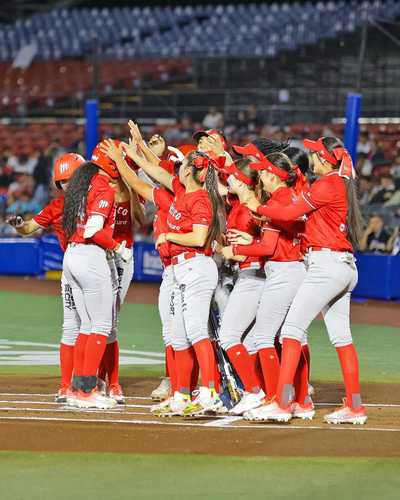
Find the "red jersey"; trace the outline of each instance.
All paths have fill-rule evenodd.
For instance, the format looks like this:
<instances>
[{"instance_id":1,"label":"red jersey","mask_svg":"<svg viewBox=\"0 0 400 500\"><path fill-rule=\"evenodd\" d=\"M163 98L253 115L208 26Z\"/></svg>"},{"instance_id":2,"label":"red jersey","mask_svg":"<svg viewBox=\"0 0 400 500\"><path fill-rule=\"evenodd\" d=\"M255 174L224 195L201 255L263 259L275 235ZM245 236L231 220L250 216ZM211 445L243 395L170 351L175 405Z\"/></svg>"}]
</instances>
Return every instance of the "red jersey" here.
<instances>
[{"instance_id":1,"label":"red jersey","mask_svg":"<svg viewBox=\"0 0 400 500\"><path fill-rule=\"evenodd\" d=\"M296 222L279 226L270 222L263 223L261 239L250 245L239 245L234 247L234 253L237 255L265 255L269 261L286 262L302 260L301 248L299 234L303 228L304 224L300 222ZM290 205L293 201L293 190L285 186L279 188L273 192L265 207L280 207Z\"/></svg>"},{"instance_id":2,"label":"red jersey","mask_svg":"<svg viewBox=\"0 0 400 500\"><path fill-rule=\"evenodd\" d=\"M154 236L157 240L160 234L169 232L169 228L167 223L167 219L170 206L173 203L174 197L171 192L164 188L153 188L153 201L157 208L154 218L153 224ZM170 242L162 243L162 250L160 246L160 257L164 267L168 266L171 262L170 249Z\"/></svg>"},{"instance_id":3,"label":"red jersey","mask_svg":"<svg viewBox=\"0 0 400 500\"><path fill-rule=\"evenodd\" d=\"M113 238L116 242L121 243L125 240L126 242L126 247L131 248L133 244L133 226L131 216L131 206L130 199L126 201L117 203L116 206L116 212L115 225L114 229Z\"/></svg>"},{"instance_id":4,"label":"red jersey","mask_svg":"<svg viewBox=\"0 0 400 500\"><path fill-rule=\"evenodd\" d=\"M328 248L334 251L354 251L347 237L347 227L346 223L348 208L346 185L344 179L340 177L337 171L333 171L326 174L312 184L311 188L302 194L301 198L295 203L288 207L272 208L261 206L257 210L260 215L283 221L293 220L305 214L309 214L305 226L305 238L307 247Z\"/></svg>"},{"instance_id":5,"label":"red jersey","mask_svg":"<svg viewBox=\"0 0 400 500\"><path fill-rule=\"evenodd\" d=\"M168 228L168 232L172 233L185 234L193 231L193 226L198 225L207 227L211 224L212 214L211 202L206 191L202 189L193 192L187 193L177 177L173 177L172 187L175 197L169 211L167 219ZM203 247L191 247L170 243L171 258L184 252L211 253Z\"/></svg>"},{"instance_id":6,"label":"red jersey","mask_svg":"<svg viewBox=\"0 0 400 500\"><path fill-rule=\"evenodd\" d=\"M76 230L69 241L76 243L91 244L93 243L90 238L84 238L84 233L86 224L89 217L93 215L100 215L105 219L104 222L103 228L109 235L111 240L114 231L115 219L115 202L114 204L115 189L109 185L109 178L101 174L97 174L93 176L90 184L87 197L85 212L78 221Z\"/></svg>"},{"instance_id":7,"label":"red jersey","mask_svg":"<svg viewBox=\"0 0 400 500\"><path fill-rule=\"evenodd\" d=\"M229 196L229 202L231 209L227 218L227 223L226 225L227 231L234 229L248 233L254 237L258 236L260 224L254 217L249 209L243 204L239 200L236 196ZM253 267L257 268L261 267L263 260L262 258L253 256L248 256L245 261L239 263L239 268Z\"/></svg>"},{"instance_id":8,"label":"red jersey","mask_svg":"<svg viewBox=\"0 0 400 500\"><path fill-rule=\"evenodd\" d=\"M62 226L62 219L64 204L64 195L63 192L60 196L54 199L39 212L33 219L37 224L43 228L53 227L55 231L61 247L65 251L67 244L66 238Z\"/></svg>"}]
</instances>

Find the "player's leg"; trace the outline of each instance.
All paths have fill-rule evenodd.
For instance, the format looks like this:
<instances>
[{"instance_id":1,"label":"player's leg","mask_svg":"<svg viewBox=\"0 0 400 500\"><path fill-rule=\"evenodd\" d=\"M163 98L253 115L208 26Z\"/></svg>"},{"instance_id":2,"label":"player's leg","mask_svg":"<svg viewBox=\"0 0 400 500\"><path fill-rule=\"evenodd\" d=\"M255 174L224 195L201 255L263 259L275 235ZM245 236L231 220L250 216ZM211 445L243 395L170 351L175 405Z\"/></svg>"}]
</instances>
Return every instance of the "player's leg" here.
<instances>
[{"instance_id":1,"label":"player's leg","mask_svg":"<svg viewBox=\"0 0 400 500\"><path fill-rule=\"evenodd\" d=\"M357 352L353 342L350 323L350 304L351 292L357 282L357 272L354 268L354 277L349 287L325 307L322 312L330 340L337 352L342 372L346 394L343 408L328 415L324 418L330 423L364 423L367 419L361 400L359 374L359 365Z\"/></svg>"},{"instance_id":2,"label":"player's leg","mask_svg":"<svg viewBox=\"0 0 400 500\"><path fill-rule=\"evenodd\" d=\"M250 393L252 392L256 393L260 392L260 387L254 372L252 370L253 365L250 359L250 355L241 340L243 334L253 321L255 317L264 283L264 278L257 275L255 270L244 270L239 273L238 278L230 295L222 317L220 332L219 333L222 346L239 376L244 386L245 391Z\"/></svg>"},{"instance_id":3,"label":"player's leg","mask_svg":"<svg viewBox=\"0 0 400 500\"><path fill-rule=\"evenodd\" d=\"M80 320L77 312L72 289L63 272L61 279L61 291L63 307L63 319L62 336L59 349L60 355L60 363L61 379L60 388L56 397L56 402L66 402L67 398L67 391L71 384L74 364L74 348L80 329Z\"/></svg>"},{"instance_id":4,"label":"player's leg","mask_svg":"<svg viewBox=\"0 0 400 500\"><path fill-rule=\"evenodd\" d=\"M162 336L165 348L166 376L162 377L160 384L151 394L151 398L156 401L161 401L166 399L177 390L176 381L175 356L175 352L172 346L172 339L171 335L174 301L174 293L173 295L174 283L172 269L170 266L164 270L159 292L158 303L159 313L162 326Z\"/></svg>"},{"instance_id":5,"label":"player's leg","mask_svg":"<svg viewBox=\"0 0 400 500\"><path fill-rule=\"evenodd\" d=\"M313 319L339 294L351 285L353 275L353 271L349 265L339 262L332 258L331 252L312 252L309 258L307 274L293 301L282 328L282 335L283 339L281 365L277 390L277 404L271 406L271 419L282 418L282 408L286 420L292 417L287 410L292 401L293 393L293 382L301 355L301 343Z\"/></svg>"},{"instance_id":6,"label":"player's leg","mask_svg":"<svg viewBox=\"0 0 400 500\"><path fill-rule=\"evenodd\" d=\"M302 263L298 262L270 262L265 266L266 278L253 330L263 374L268 397L271 398L275 396L279 377L280 364L278 355L276 351L275 340L284 321L291 304L305 276L305 269Z\"/></svg>"},{"instance_id":7,"label":"player's leg","mask_svg":"<svg viewBox=\"0 0 400 500\"><path fill-rule=\"evenodd\" d=\"M215 389L217 369L215 355L208 333L208 327L210 304L218 279L218 271L215 263L210 257L200 256L174 266L174 276L179 285L181 296L184 324L187 337L194 349L201 373L201 383L198 396L188 411L194 413L202 412L222 404Z\"/></svg>"},{"instance_id":8,"label":"player's leg","mask_svg":"<svg viewBox=\"0 0 400 500\"><path fill-rule=\"evenodd\" d=\"M107 338L111 331L112 322L113 295L110 269L107 263L105 251L93 245L79 245L72 248L69 261L69 269L82 291L85 308L90 319L91 325L91 333L87 339L84 351L84 358L81 373L76 375L83 395L77 403L84 407L92 405L99 407L112 407L115 401L99 397L94 391L97 384L97 372L106 346Z\"/></svg>"}]
</instances>

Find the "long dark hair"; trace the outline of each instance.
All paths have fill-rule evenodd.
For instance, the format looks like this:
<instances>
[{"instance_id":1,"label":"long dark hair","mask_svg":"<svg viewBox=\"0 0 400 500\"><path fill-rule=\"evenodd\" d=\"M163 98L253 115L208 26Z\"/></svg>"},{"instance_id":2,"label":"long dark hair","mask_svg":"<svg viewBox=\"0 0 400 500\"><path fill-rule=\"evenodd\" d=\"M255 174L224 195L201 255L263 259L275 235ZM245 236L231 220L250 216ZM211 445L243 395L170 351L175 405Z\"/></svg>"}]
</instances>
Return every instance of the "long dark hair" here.
<instances>
[{"instance_id":1,"label":"long dark hair","mask_svg":"<svg viewBox=\"0 0 400 500\"><path fill-rule=\"evenodd\" d=\"M73 235L76 229L78 219L85 213L88 191L92 178L100 170L97 166L91 162L84 162L74 173L69 181L68 186L65 192L65 198L62 222L63 229L66 237L68 239Z\"/></svg>"},{"instance_id":2,"label":"long dark hair","mask_svg":"<svg viewBox=\"0 0 400 500\"><path fill-rule=\"evenodd\" d=\"M251 160L247 157L241 157L241 158L236 161L235 160L235 165L238 170L239 170L247 177L252 181L252 185L247 186L250 190L254 191L257 185L258 181L258 172L254 169L250 168Z\"/></svg>"},{"instance_id":3,"label":"long dark hair","mask_svg":"<svg viewBox=\"0 0 400 500\"><path fill-rule=\"evenodd\" d=\"M279 142L263 137L259 137L252 141L252 144L256 146L260 152L266 156L273 153L285 151L289 146L289 142Z\"/></svg>"},{"instance_id":4,"label":"long dark hair","mask_svg":"<svg viewBox=\"0 0 400 500\"><path fill-rule=\"evenodd\" d=\"M289 174L288 180L283 181L288 187L292 187L296 183L297 175L296 171L292 168L292 164L289 158L285 153L278 152L267 155L268 160L270 160L274 165L283 170Z\"/></svg>"},{"instance_id":5,"label":"long dark hair","mask_svg":"<svg viewBox=\"0 0 400 500\"><path fill-rule=\"evenodd\" d=\"M211 203L212 211L212 220L209 228L205 245L207 249L210 248L214 240L221 242L222 234L225 230L224 226L226 217L225 209L225 205L222 198L219 193L218 186L218 177L214 162L207 154L198 151L194 151L188 154L188 165L191 166L191 171L193 178L197 184L204 187L208 194ZM196 156L202 156L209 159L209 164L204 183L200 181L200 177L202 170L196 167L193 163Z\"/></svg>"},{"instance_id":6,"label":"long dark hair","mask_svg":"<svg viewBox=\"0 0 400 500\"><path fill-rule=\"evenodd\" d=\"M302 173L305 175L309 172L310 166L309 158L306 152L301 149L296 147L291 146L284 150L285 155L286 154L293 164L297 165Z\"/></svg>"},{"instance_id":7,"label":"long dark hair","mask_svg":"<svg viewBox=\"0 0 400 500\"><path fill-rule=\"evenodd\" d=\"M347 188L348 208L346 224L347 223L348 237L355 251L359 246L363 230L364 223L362 215L360 210L356 185L354 179L350 178L350 179L343 177ZM322 141L325 147L329 152L333 153L333 150L337 147L343 147L343 143L338 138L332 137L323 137ZM340 161L336 166L333 166L334 171L338 169L340 165Z\"/></svg>"}]
</instances>

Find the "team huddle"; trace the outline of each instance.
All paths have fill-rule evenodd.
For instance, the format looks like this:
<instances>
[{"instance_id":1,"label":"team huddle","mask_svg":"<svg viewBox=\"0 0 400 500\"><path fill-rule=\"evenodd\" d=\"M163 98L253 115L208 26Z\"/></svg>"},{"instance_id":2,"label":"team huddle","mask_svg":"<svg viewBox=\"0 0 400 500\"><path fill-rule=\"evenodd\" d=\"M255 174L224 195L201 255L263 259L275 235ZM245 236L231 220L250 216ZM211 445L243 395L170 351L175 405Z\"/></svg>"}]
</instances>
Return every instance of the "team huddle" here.
<instances>
[{"instance_id":1,"label":"team huddle","mask_svg":"<svg viewBox=\"0 0 400 500\"><path fill-rule=\"evenodd\" d=\"M362 225L355 188L355 173L350 155L339 139L328 137L303 142L308 151L261 137L244 146L233 146L231 155L224 134L217 130L198 131L193 137L196 144L179 148L167 147L163 138L156 134L146 144L137 125L129 121L130 143L107 139L97 145L89 161L72 152L56 159L53 178L60 195L29 222L16 215L8 220L22 236L53 225L65 253L61 283L64 311L63 332L60 345L61 384L55 401L74 407L108 409L125 402L119 379L118 316L133 275L133 229L143 223L143 202L155 204L154 235L164 270L158 298L166 363L166 377L152 395L161 401L150 409L154 415L191 417L211 413L228 413L252 421L287 422L293 418L313 419L315 412L309 380L310 360L307 332L312 320L322 313L330 340L337 352L346 389L342 407L325 416L325 422L363 424L368 420L361 402L358 359L350 328L350 295L358 280L354 255Z\"/></svg>"}]
</instances>

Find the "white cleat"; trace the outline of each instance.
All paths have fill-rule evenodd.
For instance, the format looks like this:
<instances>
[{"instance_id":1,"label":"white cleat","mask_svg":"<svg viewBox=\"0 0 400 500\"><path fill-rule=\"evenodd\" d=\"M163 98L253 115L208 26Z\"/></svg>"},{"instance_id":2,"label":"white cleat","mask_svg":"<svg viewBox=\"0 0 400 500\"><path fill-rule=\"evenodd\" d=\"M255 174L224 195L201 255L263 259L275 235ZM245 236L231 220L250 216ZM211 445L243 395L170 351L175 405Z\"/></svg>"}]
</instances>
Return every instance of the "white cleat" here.
<instances>
[{"instance_id":1,"label":"white cleat","mask_svg":"<svg viewBox=\"0 0 400 500\"><path fill-rule=\"evenodd\" d=\"M159 409L152 412L155 415L162 417L183 416L185 410L187 406L191 403L190 396L179 392L175 390L174 396L169 399L166 405L161 404Z\"/></svg>"},{"instance_id":2,"label":"white cleat","mask_svg":"<svg viewBox=\"0 0 400 500\"><path fill-rule=\"evenodd\" d=\"M86 409L94 408L101 409L105 410L114 408L118 404L115 400L108 397L103 396L95 389L89 393L85 393L81 391L77 392L75 405L77 408Z\"/></svg>"},{"instance_id":3,"label":"white cleat","mask_svg":"<svg viewBox=\"0 0 400 500\"><path fill-rule=\"evenodd\" d=\"M313 402L312 401L309 403L301 404L297 402L292 403L292 408L291 406L292 413L292 417L295 418L299 418L305 420L311 420L314 418L315 414L315 410Z\"/></svg>"},{"instance_id":4,"label":"white cleat","mask_svg":"<svg viewBox=\"0 0 400 500\"><path fill-rule=\"evenodd\" d=\"M122 390L121 386L118 384L111 384L109 388L109 398L110 398L116 401L116 403L121 405L125 404L125 397Z\"/></svg>"},{"instance_id":5,"label":"white cleat","mask_svg":"<svg viewBox=\"0 0 400 500\"><path fill-rule=\"evenodd\" d=\"M170 404L172 397L161 402L151 406L150 408L150 412L152 413L156 413L165 408Z\"/></svg>"},{"instance_id":6,"label":"white cleat","mask_svg":"<svg viewBox=\"0 0 400 500\"><path fill-rule=\"evenodd\" d=\"M151 395L151 399L154 401L162 401L169 398L171 388L170 381L169 377L162 377L161 381L158 387L152 391Z\"/></svg>"},{"instance_id":7,"label":"white cleat","mask_svg":"<svg viewBox=\"0 0 400 500\"><path fill-rule=\"evenodd\" d=\"M183 412L184 416L193 416L202 415L208 412L215 412L224 405L223 404L216 391L205 386L201 386L198 391L193 391L196 395L195 399L189 403Z\"/></svg>"},{"instance_id":8,"label":"white cleat","mask_svg":"<svg viewBox=\"0 0 400 500\"><path fill-rule=\"evenodd\" d=\"M315 390L314 386L309 383L308 386L308 394L310 397L314 395L315 394Z\"/></svg>"},{"instance_id":9,"label":"white cleat","mask_svg":"<svg viewBox=\"0 0 400 500\"><path fill-rule=\"evenodd\" d=\"M292 413L290 408L283 409L278 405L276 401L272 401L259 407L244 413L244 419L249 421L264 422L270 421L283 422L289 422L292 417Z\"/></svg>"},{"instance_id":10,"label":"white cleat","mask_svg":"<svg viewBox=\"0 0 400 500\"><path fill-rule=\"evenodd\" d=\"M264 400L266 396L262 390L258 393L254 393L244 392L242 399L229 411L229 414L234 415L242 415L246 412L251 410L257 408L262 405Z\"/></svg>"},{"instance_id":11,"label":"white cleat","mask_svg":"<svg viewBox=\"0 0 400 500\"><path fill-rule=\"evenodd\" d=\"M325 416L324 419L328 424L345 424L364 425L367 420L367 416L365 410L365 408L361 406L359 409L355 410L348 406L345 397L343 400L343 406L339 409Z\"/></svg>"}]
</instances>

